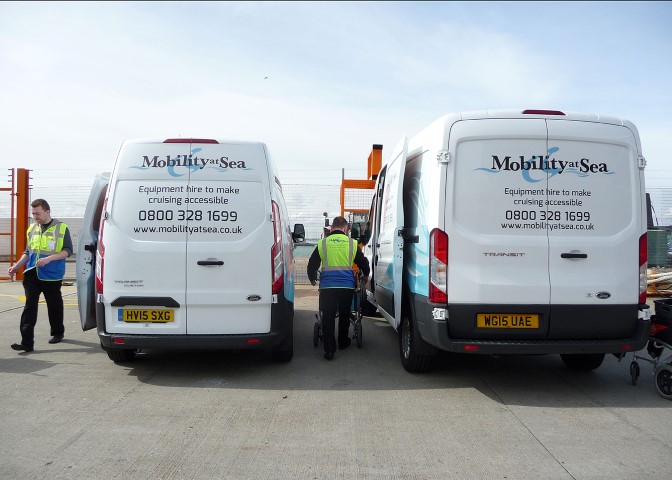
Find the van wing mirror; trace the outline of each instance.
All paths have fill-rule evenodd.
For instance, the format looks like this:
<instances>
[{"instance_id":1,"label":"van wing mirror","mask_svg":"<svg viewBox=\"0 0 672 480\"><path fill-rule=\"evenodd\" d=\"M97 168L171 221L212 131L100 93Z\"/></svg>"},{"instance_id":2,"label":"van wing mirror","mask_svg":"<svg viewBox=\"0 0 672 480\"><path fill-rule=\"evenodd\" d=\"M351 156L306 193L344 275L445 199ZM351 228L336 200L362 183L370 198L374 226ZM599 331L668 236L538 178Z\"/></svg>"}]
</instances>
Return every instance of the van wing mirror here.
<instances>
[{"instance_id":1,"label":"van wing mirror","mask_svg":"<svg viewBox=\"0 0 672 480\"><path fill-rule=\"evenodd\" d=\"M359 241L364 245L368 244L371 235L370 228L370 222L367 221L362 230L363 230L360 235Z\"/></svg>"},{"instance_id":2,"label":"van wing mirror","mask_svg":"<svg viewBox=\"0 0 672 480\"><path fill-rule=\"evenodd\" d=\"M305 242L305 229L303 224L298 223L294 225L293 233L292 234L292 238L295 243L301 242Z\"/></svg>"},{"instance_id":3,"label":"van wing mirror","mask_svg":"<svg viewBox=\"0 0 672 480\"><path fill-rule=\"evenodd\" d=\"M359 240L361 236L361 227L359 223L353 223L350 231L350 235L352 239Z\"/></svg>"}]
</instances>

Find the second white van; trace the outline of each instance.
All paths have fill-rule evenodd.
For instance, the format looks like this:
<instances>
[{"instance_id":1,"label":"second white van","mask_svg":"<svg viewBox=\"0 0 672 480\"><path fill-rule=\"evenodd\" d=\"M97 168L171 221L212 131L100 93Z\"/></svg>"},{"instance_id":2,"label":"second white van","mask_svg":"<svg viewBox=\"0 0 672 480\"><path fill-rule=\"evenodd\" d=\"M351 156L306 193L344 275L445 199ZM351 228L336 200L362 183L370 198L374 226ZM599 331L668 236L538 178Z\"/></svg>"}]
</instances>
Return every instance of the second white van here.
<instances>
[{"instance_id":1,"label":"second white van","mask_svg":"<svg viewBox=\"0 0 672 480\"><path fill-rule=\"evenodd\" d=\"M643 158L638 131L630 121L598 115L542 110L469 112L444 115L412 138L403 138L380 171L363 241L372 270L366 298L398 332L402 365L410 372L426 371L436 350L480 354L560 354L567 367L586 371L599 367L606 353L622 354L645 346L651 317L646 302L647 239Z\"/></svg>"}]
</instances>

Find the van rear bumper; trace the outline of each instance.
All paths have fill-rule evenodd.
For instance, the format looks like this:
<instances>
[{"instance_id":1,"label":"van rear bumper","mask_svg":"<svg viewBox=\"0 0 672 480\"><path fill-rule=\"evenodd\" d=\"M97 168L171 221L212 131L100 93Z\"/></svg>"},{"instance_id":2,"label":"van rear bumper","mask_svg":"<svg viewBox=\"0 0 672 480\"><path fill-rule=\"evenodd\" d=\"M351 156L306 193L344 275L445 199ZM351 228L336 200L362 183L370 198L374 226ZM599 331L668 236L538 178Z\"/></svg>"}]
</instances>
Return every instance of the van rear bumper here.
<instances>
[{"instance_id":1,"label":"van rear bumper","mask_svg":"<svg viewBox=\"0 0 672 480\"><path fill-rule=\"evenodd\" d=\"M248 334L166 335L126 334L122 333L110 333L105 330L105 309L102 303L96 303L97 332L103 349L239 349L270 348L278 346L284 347L283 342L287 341L291 343L293 328L294 304L286 299L282 293L278 295L278 302L271 306L271 331L267 333Z\"/></svg>"},{"instance_id":2,"label":"van rear bumper","mask_svg":"<svg viewBox=\"0 0 672 480\"><path fill-rule=\"evenodd\" d=\"M568 338L557 339L539 338L459 338L451 337L449 333L449 325L450 319L439 318L433 311L436 306L423 302L415 302L415 308L419 335L425 342L438 349L451 352L483 354L568 354L591 353L623 353L642 349L646 344L649 336L650 326L650 316L647 311L640 313L633 335L623 338L580 338L576 339ZM648 305L640 306L640 310L647 310Z\"/></svg>"},{"instance_id":3,"label":"van rear bumper","mask_svg":"<svg viewBox=\"0 0 672 480\"><path fill-rule=\"evenodd\" d=\"M451 352L483 354L566 354L589 353L622 353L639 350L645 346L648 338L649 321L642 321L638 327L636 336L624 339L596 340L527 340L523 341L505 340L473 340L448 338L446 325L436 325L436 337L428 338L421 332L423 339L439 349Z\"/></svg>"},{"instance_id":4,"label":"van rear bumper","mask_svg":"<svg viewBox=\"0 0 672 480\"><path fill-rule=\"evenodd\" d=\"M288 334L280 332L256 335L134 335L99 333L100 341L104 348L125 349L236 349L263 348L270 348L282 342Z\"/></svg>"}]
</instances>

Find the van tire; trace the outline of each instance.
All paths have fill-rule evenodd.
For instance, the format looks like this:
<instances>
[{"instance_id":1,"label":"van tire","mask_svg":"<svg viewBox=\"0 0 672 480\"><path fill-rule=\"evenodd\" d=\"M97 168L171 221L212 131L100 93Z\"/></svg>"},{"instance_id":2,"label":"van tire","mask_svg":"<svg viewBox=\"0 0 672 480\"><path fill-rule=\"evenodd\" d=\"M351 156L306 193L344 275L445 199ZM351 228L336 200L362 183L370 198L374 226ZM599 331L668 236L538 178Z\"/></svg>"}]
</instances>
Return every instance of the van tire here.
<instances>
[{"instance_id":1,"label":"van tire","mask_svg":"<svg viewBox=\"0 0 672 480\"><path fill-rule=\"evenodd\" d=\"M275 361L285 363L291 361L293 357L293 348L289 350L274 350L272 354Z\"/></svg>"},{"instance_id":2,"label":"van tire","mask_svg":"<svg viewBox=\"0 0 672 480\"><path fill-rule=\"evenodd\" d=\"M415 346L416 337L417 333L414 322L408 308L404 308L402 312L402 320L399 329L399 348L401 361L405 370L411 373L420 373L430 371L432 362L433 355L425 355L417 353Z\"/></svg>"},{"instance_id":3,"label":"van tire","mask_svg":"<svg viewBox=\"0 0 672 480\"><path fill-rule=\"evenodd\" d=\"M273 348L272 353L273 359L278 362L282 362L285 363L291 361L293 357L293 332L294 331L290 330L283 342L277 346Z\"/></svg>"},{"instance_id":4,"label":"van tire","mask_svg":"<svg viewBox=\"0 0 672 480\"><path fill-rule=\"evenodd\" d=\"M569 369L577 371L591 371L597 369L602 364L606 354L560 354L561 358L564 363Z\"/></svg>"},{"instance_id":5,"label":"van tire","mask_svg":"<svg viewBox=\"0 0 672 480\"><path fill-rule=\"evenodd\" d=\"M116 363L121 363L134 361L135 357L135 350L131 349L112 349L108 348L106 350L108 357Z\"/></svg>"}]
</instances>

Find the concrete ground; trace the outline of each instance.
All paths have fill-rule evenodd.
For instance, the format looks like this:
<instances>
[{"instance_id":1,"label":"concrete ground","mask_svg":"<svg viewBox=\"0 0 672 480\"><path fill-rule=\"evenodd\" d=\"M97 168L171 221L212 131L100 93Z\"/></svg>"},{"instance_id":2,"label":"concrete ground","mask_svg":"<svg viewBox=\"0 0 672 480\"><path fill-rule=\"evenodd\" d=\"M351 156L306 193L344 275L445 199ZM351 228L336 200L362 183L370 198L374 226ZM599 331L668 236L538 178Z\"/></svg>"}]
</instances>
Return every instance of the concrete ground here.
<instances>
[{"instance_id":1,"label":"concrete ground","mask_svg":"<svg viewBox=\"0 0 672 480\"><path fill-rule=\"evenodd\" d=\"M672 403L656 394L649 364L641 361L642 375L633 387L628 369L632 354L619 364L612 355L593 373L575 373L565 368L557 355L500 357L441 354L432 373L412 375L405 372L399 362L396 333L378 318L363 319L363 346L337 352L334 361L326 362L311 340L318 298L314 287L297 287L294 360L287 364L274 363L268 351L144 352L129 364L114 364L100 348L95 331L81 332L74 285L65 286L66 334L64 342L50 346L46 306L41 304L34 353L17 353L8 346L20 339L18 326L23 304L21 283L0 282L0 478L5 479L356 479L668 479L672 466Z\"/></svg>"}]
</instances>

